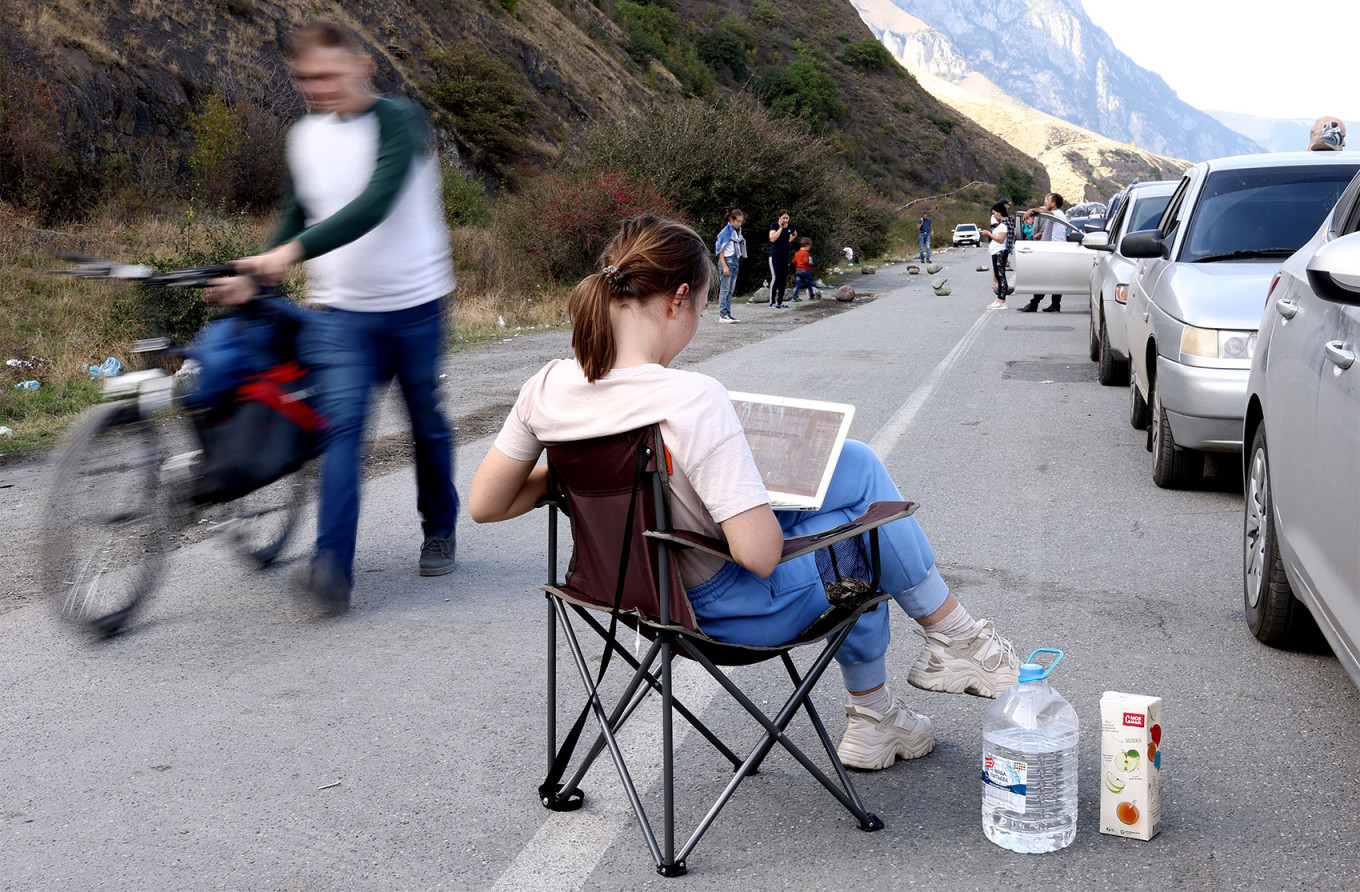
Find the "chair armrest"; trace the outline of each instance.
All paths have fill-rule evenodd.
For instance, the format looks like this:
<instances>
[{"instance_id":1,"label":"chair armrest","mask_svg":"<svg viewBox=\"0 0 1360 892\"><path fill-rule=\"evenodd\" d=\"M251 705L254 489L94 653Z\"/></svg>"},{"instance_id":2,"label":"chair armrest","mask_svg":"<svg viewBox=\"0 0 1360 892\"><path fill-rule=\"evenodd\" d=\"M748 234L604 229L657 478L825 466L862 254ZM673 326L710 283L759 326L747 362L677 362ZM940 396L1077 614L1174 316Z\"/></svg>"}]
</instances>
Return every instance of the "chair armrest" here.
<instances>
[{"instance_id":1,"label":"chair armrest","mask_svg":"<svg viewBox=\"0 0 1360 892\"><path fill-rule=\"evenodd\" d=\"M915 502L875 502L857 519L819 533L784 540L780 563L811 553L883 525L909 516L915 512L918 506ZM687 530L645 531L646 537L665 542L674 547L701 551L728 561L733 560L729 546L725 541Z\"/></svg>"},{"instance_id":2,"label":"chair armrest","mask_svg":"<svg viewBox=\"0 0 1360 892\"><path fill-rule=\"evenodd\" d=\"M725 541L691 531L683 530L650 531L644 531L644 536L668 543L671 547L696 550L716 556L726 561L733 561L729 546Z\"/></svg>"},{"instance_id":3,"label":"chair armrest","mask_svg":"<svg viewBox=\"0 0 1360 892\"><path fill-rule=\"evenodd\" d=\"M913 502L875 502L870 505L864 514L854 520L820 533L785 539L780 563L808 554L889 523L912 515L919 505Z\"/></svg>"}]
</instances>

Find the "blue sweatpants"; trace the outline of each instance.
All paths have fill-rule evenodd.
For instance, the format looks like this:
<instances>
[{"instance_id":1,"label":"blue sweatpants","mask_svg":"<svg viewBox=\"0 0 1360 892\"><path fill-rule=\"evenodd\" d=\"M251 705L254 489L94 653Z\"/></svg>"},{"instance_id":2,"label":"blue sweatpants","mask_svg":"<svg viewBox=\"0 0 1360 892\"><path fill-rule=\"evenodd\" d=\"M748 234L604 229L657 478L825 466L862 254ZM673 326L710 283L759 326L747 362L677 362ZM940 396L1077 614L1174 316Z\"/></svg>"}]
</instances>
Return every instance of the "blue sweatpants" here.
<instances>
[{"instance_id":1,"label":"blue sweatpants","mask_svg":"<svg viewBox=\"0 0 1360 892\"><path fill-rule=\"evenodd\" d=\"M716 575L688 592L702 632L718 640L760 646L784 644L808 627L829 605L813 554L780 564L769 578L764 580L732 561ZM822 508L815 512L775 512L787 538L823 531L859 517L874 501L900 501L901 495L877 455L862 442L846 440ZM931 614L943 604L949 591L935 566L932 548L914 517L884 525L879 531L882 567L881 585L914 620ZM847 691L867 691L887 681L885 656L890 636L888 603L884 602L860 617L836 656Z\"/></svg>"}]
</instances>

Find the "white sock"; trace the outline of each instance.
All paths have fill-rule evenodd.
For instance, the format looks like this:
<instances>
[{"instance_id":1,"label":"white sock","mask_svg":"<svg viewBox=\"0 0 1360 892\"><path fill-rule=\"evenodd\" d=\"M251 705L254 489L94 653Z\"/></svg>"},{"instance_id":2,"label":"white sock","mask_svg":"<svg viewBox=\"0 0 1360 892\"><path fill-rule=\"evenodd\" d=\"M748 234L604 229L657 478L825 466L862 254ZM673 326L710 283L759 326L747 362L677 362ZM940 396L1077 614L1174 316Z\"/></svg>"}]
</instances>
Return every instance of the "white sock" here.
<instances>
[{"instance_id":1,"label":"white sock","mask_svg":"<svg viewBox=\"0 0 1360 892\"><path fill-rule=\"evenodd\" d=\"M850 693L850 701L851 705L865 708L884 715L892 709L892 697L886 684L875 690L861 694Z\"/></svg>"},{"instance_id":2,"label":"white sock","mask_svg":"<svg viewBox=\"0 0 1360 892\"><path fill-rule=\"evenodd\" d=\"M977 635L982 629L981 623L974 619L964 605L960 604L942 620L934 624L923 626L923 630L928 633L937 633L952 639L968 639Z\"/></svg>"}]
</instances>

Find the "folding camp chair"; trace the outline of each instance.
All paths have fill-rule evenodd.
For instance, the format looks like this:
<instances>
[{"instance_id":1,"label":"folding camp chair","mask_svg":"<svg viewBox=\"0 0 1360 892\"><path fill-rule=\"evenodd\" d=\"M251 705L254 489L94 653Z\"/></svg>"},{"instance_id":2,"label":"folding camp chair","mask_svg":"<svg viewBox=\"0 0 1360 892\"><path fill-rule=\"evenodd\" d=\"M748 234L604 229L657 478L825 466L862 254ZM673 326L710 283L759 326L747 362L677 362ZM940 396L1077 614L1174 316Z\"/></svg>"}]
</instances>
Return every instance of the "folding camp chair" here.
<instances>
[{"instance_id":1,"label":"folding camp chair","mask_svg":"<svg viewBox=\"0 0 1360 892\"><path fill-rule=\"evenodd\" d=\"M549 475L549 584L541 587L549 599L547 731L549 774L539 793L546 808L570 812L584 803L579 784L598 756L607 748L660 875L677 876L686 873L686 859L744 779L751 775L778 742L856 818L862 831L880 830L884 824L864 807L809 696L858 618L889 596L880 591L878 526L909 516L917 507L911 502L874 503L862 517L820 534L785 540L781 562L815 552L832 606L794 640L777 647L739 646L710 639L700 630L671 553L692 548L731 560L725 541L669 527L667 505L670 463L658 426L607 437L548 447ZM677 713L731 762L736 773L680 850L676 851L672 714ZM763 734L744 758L738 756L673 694L671 661L676 654L697 661L762 726ZM651 690L661 694L663 838L659 844L617 740L619 731ZM748 665L780 658L795 688L776 714L771 718L718 667ZM557 732L557 634L559 625L585 688L587 701L560 745ZM786 727L799 709L805 710L828 756L837 781L829 777L784 734ZM600 686L613 656L633 670L616 703L607 708ZM577 636L573 616L604 639L606 647L599 671L592 674ZM565 582L558 582L558 512L569 516L574 548ZM601 731L569 777L566 773L588 714L593 716ZM646 636L651 644L640 660L615 641L620 622ZM793 648L822 641L826 643L806 673L800 674L789 654ZM595 612L609 612L607 626Z\"/></svg>"}]
</instances>

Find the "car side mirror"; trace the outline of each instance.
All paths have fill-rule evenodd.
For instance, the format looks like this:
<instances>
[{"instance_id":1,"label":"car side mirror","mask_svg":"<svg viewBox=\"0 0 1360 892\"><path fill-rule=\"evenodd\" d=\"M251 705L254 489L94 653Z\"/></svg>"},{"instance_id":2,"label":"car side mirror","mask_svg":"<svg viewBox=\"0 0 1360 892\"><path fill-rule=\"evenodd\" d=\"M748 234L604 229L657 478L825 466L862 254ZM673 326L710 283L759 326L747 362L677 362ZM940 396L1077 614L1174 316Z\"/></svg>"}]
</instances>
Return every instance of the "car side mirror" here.
<instances>
[{"instance_id":1,"label":"car side mirror","mask_svg":"<svg viewBox=\"0 0 1360 892\"><path fill-rule=\"evenodd\" d=\"M1126 257L1132 259L1167 259L1168 253L1163 234L1160 229L1155 229L1132 233L1124 237L1120 243L1120 252Z\"/></svg>"},{"instance_id":2,"label":"car side mirror","mask_svg":"<svg viewBox=\"0 0 1360 892\"><path fill-rule=\"evenodd\" d=\"M1360 233L1354 233L1335 240L1319 249L1307 263L1307 277L1314 292L1323 299L1331 302L1353 306L1360 306Z\"/></svg>"},{"instance_id":3,"label":"car side mirror","mask_svg":"<svg viewBox=\"0 0 1360 892\"><path fill-rule=\"evenodd\" d=\"M1110 238L1109 233L1103 231L1095 231L1086 233L1082 240L1083 247L1093 250L1111 252L1114 250L1114 246L1110 244Z\"/></svg>"}]
</instances>

